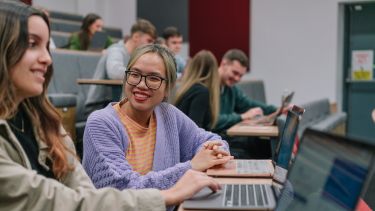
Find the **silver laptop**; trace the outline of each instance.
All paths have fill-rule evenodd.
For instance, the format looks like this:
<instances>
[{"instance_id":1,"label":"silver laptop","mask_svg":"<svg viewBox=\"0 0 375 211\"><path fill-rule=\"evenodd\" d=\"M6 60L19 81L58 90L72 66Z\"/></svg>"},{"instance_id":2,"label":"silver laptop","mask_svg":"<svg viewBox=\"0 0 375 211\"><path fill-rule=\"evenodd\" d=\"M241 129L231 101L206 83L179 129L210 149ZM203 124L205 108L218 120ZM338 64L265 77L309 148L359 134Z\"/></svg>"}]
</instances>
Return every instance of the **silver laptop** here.
<instances>
[{"instance_id":1,"label":"silver laptop","mask_svg":"<svg viewBox=\"0 0 375 211\"><path fill-rule=\"evenodd\" d=\"M184 209L232 210L269 210L273 209L280 210L301 210L305 211L314 210L353 210L356 206L359 197L367 188L368 184L366 181L370 171L374 163L375 145L357 140L328 134L323 132L307 129L304 134L295 162L289 171L280 195L278 196L277 186L266 184L224 184L221 191L214 193L207 188L204 189L193 197L183 203Z\"/></svg>"},{"instance_id":2,"label":"silver laptop","mask_svg":"<svg viewBox=\"0 0 375 211\"><path fill-rule=\"evenodd\" d=\"M222 166L218 166L211 168L207 170L207 174L211 176L241 177L273 177L275 173L277 177L279 181L283 182L286 175L286 169L288 169L289 163L291 156L294 144L295 137L297 130L300 116L303 114L304 109L297 106L293 106L293 108L288 112L285 124L280 137L280 141L279 141L275 151L274 161L270 160L233 160Z\"/></svg>"},{"instance_id":3,"label":"silver laptop","mask_svg":"<svg viewBox=\"0 0 375 211\"><path fill-rule=\"evenodd\" d=\"M278 118L282 113L283 109L287 107L290 103L291 102L294 95L294 91L292 91L286 94L281 97L281 104L280 108L277 113L274 113L270 115L265 116L259 115L261 116L256 116L254 120L248 121L248 124L255 125L261 125L265 126L270 125L276 125L277 116Z\"/></svg>"}]
</instances>

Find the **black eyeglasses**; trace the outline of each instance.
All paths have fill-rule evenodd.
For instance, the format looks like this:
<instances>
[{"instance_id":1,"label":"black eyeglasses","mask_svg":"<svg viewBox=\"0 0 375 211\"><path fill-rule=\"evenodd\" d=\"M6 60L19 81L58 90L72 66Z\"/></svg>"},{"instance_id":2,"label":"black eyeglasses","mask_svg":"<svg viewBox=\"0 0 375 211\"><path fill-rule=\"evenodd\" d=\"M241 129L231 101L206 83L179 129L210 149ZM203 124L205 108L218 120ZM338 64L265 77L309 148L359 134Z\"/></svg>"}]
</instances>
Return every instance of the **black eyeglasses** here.
<instances>
[{"instance_id":1,"label":"black eyeglasses","mask_svg":"<svg viewBox=\"0 0 375 211\"><path fill-rule=\"evenodd\" d=\"M145 82L146 86L150 89L156 90L159 89L163 81L167 81L168 80L164 78L156 75L143 75L140 73L136 71L131 70L127 70L126 72L125 70L126 76L126 82L130 85L137 86L141 81L143 77L145 78Z\"/></svg>"}]
</instances>

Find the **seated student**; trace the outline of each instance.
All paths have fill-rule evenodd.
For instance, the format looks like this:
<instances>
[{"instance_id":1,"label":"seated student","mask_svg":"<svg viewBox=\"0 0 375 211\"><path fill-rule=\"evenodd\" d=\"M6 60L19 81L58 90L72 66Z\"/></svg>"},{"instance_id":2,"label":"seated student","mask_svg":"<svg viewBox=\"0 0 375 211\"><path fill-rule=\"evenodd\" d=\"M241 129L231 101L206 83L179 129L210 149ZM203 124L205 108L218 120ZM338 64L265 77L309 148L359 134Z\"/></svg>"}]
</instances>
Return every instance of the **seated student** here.
<instances>
[{"instance_id":1,"label":"seated student","mask_svg":"<svg viewBox=\"0 0 375 211\"><path fill-rule=\"evenodd\" d=\"M103 55L97 65L93 78L96 79L123 79L125 72L125 67L127 66L131 53L138 47L147 44L153 43L156 38L156 29L154 25L147 20L143 19L139 19L131 26L131 34L127 38L125 43L125 39L118 42L110 46L107 50L106 54ZM118 100L121 96L117 96L118 99L112 99L112 96L110 87L99 86L97 85L92 85L89 89L87 99L85 103L85 113L89 114L93 111L104 107L107 103L114 100Z\"/></svg>"},{"instance_id":2,"label":"seated student","mask_svg":"<svg viewBox=\"0 0 375 211\"><path fill-rule=\"evenodd\" d=\"M186 69L181 81L179 88L176 95L175 105L195 122L200 127L210 131L214 127L219 115L220 93L220 81L217 69L218 67L215 56L209 51L205 50L202 50L195 55Z\"/></svg>"},{"instance_id":3,"label":"seated student","mask_svg":"<svg viewBox=\"0 0 375 211\"><path fill-rule=\"evenodd\" d=\"M218 70L221 84L220 105L220 115L213 131L222 134L220 135L225 135L225 131L232 126L244 120L250 120L254 118L258 115L268 115L277 111L276 107L271 105L267 105L261 102L256 101L247 97L240 88L235 85L241 80L242 76L246 74L249 70L248 59L245 53L238 49L229 49L224 55L220 63ZM254 139L250 140L247 138L231 138L227 137L231 149L235 156L239 158L249 159L250 158L254 159L258 158L267 159L271 156L270 147L270 143L265 140ZM236 153L233 152L236 148L240 150Z\"/></svg>"},{"instance_id":4,"label":"seated student","mask_svg":"<svg viewBox=\"0 0 375 211\"><path fill-rule=\"evenodd\" d=\"M91 40L96 32L102 31L103 29L103 21L102 19L99 15L92 13L87 14L82 21L81 30L78 32L72 34L69 40L69 43L68 48L72 50L88 50L90 46ZM109 47L113 42L109 35L107 38L105 45L105 48Z\"/></svg>"},{"instance_id":5,"label":"seated student","mask_svg":"<svg viewBox=\"0 0 375 211\"><path fill-rule=\"evenodd\" d=\"M183 200L190 197L206 185L215 190L220 187L213 179L200 172L189 170L173 188L161 191L153 189L120 191L112 188L96 190L80 163L77 159L72 141L61 126L61 118L46 96L48 84L52 75L51 58L48 47L49 33L49 22L44 13L17 1L0 0L0 54L3 58L0 62L0 185L0 210L97 210L165 210L167 205L177 204Z\"/></svg>"},{"instance_id":6,"label":"seated student","mask_svg":"<svg viewBox=\"0 0 375 211\"><path fill-rule=\"evenodd\" d=\"M165 40L166 46L174 53L177 65L177 76L179 79L182 75L184 71L186 64L186 60L180 55L179 54L181 50L183 41L183 39L182 35L176 27L171 26L166 28L165 28L163 32L163 37Z\"/></svg>"},{"instance_id":7,"label":"seated student","mask_svg":"<svg viewBox=\"0 0 375 211\"><path fill-rule=\"evenodd\" d=\"M110 103L106 108L93 112L88 118L84 134L83 166L96 187L115 187L121 190L128 188L151 188L166 189L174 185L183 174L189 169L204 171L212 166L225 163L230 159L226 142L217 135L199 128L195 123L179 110L168 103L164 102L176 82L176 67L173 55L167 48L154 44L150 44L138 48L132 53L128 64L123 86L126 98L118 103Z\"/></svg>"}]
</instances>

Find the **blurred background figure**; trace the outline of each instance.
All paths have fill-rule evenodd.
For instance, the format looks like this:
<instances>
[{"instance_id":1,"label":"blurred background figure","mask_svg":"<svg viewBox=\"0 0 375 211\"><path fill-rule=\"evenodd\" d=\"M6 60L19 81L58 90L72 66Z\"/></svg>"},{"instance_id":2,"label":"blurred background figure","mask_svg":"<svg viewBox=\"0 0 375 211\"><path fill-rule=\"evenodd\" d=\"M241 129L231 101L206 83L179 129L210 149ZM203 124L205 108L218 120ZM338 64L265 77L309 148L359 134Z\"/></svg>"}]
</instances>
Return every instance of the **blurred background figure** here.
<instances>
[{"instance_id":1,"label":"blurred background figure","mask_svg":"<svg viewBox=\"0 0 375 211\"><path fill-rule=\"evenodd\" d=\"M70 36L69 44L68 48L74 50L88 50L90 46L93 37L96 32L102 32L104 23L102 19L99 15L93 13L89 13L89 14L85 16L82 22L81 29L79 32L73 33L71 37ZM106 48L110 46L113 42L111 38L107 35L105 39L105 44L104 48Z\"/></svg>"},{"instance_id":2,"label":"blurred background figure","mask_svg":"<svg viewBox=\"0 0 375 211\"><path fill-rule=\"evenodd\" d=\"M175 55L175 57L177 65L177 76L179 79L182 75L186 65L186 60L180 55L179 54L181 50L183 41L183 37L182 35L177 28L173 26L168 26L170 27L165 28L162 35L165 40L166 45Z\"/></svg>"},{"instance_id":3,"label":"blurred background figure","mask_svg":"<svg viewBox=\"0 0 375 211\"><path fill-rule=\"evenodd\" d=\"M186 69L181 81L181 85L176 94L176 101L175 105L195 122L198 126L207 130L211 130L215 125L218 119L220 108L220 82L218 70L218 65L215 57L212 52L206 50L202 50L196 54L190 62Z\"/></svg>"}]
</instances>

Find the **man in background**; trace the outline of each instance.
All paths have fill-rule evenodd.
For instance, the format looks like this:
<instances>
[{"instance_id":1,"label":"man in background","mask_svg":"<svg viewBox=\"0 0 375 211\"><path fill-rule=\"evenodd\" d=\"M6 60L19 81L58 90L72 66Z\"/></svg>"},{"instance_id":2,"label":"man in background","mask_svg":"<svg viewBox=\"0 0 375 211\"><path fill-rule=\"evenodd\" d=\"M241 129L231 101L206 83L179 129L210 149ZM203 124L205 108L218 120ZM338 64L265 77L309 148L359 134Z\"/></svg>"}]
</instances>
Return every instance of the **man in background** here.
<instances>
[{"instance_id":1,"label":"man in background","mask_svg":"<svg viewBox=\"0 0 375 211\"><path fill-rule=\"evenodd\" d=\"M157 36L156 28L150 21L143 19L138 19L135 24L132 25L130 35L116 43L112 44L98 62L93 78L96 79L123 79L125 74L125 69L128 63L130 56L134 49L142 45L153 43ZM102 108L107 105L108 102L120 100L121 94L121 87L117 87L120 89L112 89L108 86L98 85L91 85L89 90L87 99L85 103L85 112L87 115L93 111ZM112 93L113 90L117 93Z\"/></svg>"},{"instance_id":2,"label":"man in background","mask_svg":"<svg viewBox=\"0 0 375 211\"><path fill-rule=\"evenodd\" d=\"M213 131L218 133L225 137L230 146L231 152L236 158L249 159L267 159L271 157L270 142L267 140L260 140L255 138L243 137L230 137L226 136L226 130L238 123L244 120L249 120L255 118L260 115L268 115L274 112L276 112L277 108L271 105L267 105L261 102L249 98L236 84L241 80L242 76L249 72L249 62L248 58L244 52L238 49L229 49L224 55L221 61L218 69L221 82L220 107L220 113L218 121Z\"/></svg>"},{"instance_id":3,"label":"man in background","mask_svg":"<svg viewBox=\"0 0 375 211\"><path fill-rule=\"evenodd\" d=\"M173 26L168 26L170 27L165 28L162 35L165 40L166 45L175 55L176 62L177 66L177 76L179 79L182 75L186 65L186 60L180 55L179 54L181 51L183 41L183 37L182 35L177 28Z\"/></svg>"}]
</instances>

